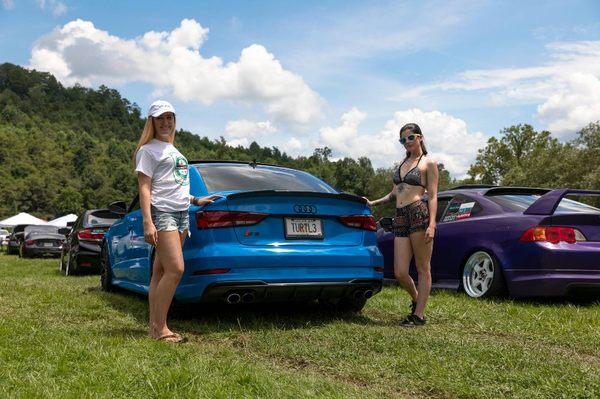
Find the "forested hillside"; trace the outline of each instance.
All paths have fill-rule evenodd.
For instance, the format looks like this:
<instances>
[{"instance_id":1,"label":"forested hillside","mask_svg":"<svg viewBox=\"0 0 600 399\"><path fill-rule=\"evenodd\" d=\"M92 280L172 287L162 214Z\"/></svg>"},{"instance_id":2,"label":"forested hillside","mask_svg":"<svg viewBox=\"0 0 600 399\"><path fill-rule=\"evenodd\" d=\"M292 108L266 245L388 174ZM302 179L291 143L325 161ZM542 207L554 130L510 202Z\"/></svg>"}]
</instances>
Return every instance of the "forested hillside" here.
<instances>
[{"instance_id":1,"label":"forested hillside","mask_svg":"<svg viewBox=\"0 0 600 399\"><path fill-rule=\"evenodd\" d=\"M131 158L144 123L139 107L121 96L118 91L102 86L96 90L78 86L65 88L51 75L6 63L0 65L0 188L0 219L24 211L47 219L93 207L103 207L114 200L130 200L137 189L131 162ZM600 188L600 124L594 123L582 130L574 141L562 145L548 132L536 132L530 125L519 125L504 129L498 139L491 138L486 148L480 150L477 160L469 171L471 178L463 182L496 183L553 187L562 186ZM316 148L311 156L293 158L276 148L262 147L253 142L248 148L228 146L224 140L211 140L181 129L177 133L177 147L190 159L223 159L254 160L302 169L322 178L339 190L373 198L383 195L390 190L392 168L374 170L369 158L330 160L331 152L328 148ZM453 181L441 164L440 185L442 189L459 182ZM390 213L391 207L377 209L377 215Z\"/></svg>"}]
</instances>

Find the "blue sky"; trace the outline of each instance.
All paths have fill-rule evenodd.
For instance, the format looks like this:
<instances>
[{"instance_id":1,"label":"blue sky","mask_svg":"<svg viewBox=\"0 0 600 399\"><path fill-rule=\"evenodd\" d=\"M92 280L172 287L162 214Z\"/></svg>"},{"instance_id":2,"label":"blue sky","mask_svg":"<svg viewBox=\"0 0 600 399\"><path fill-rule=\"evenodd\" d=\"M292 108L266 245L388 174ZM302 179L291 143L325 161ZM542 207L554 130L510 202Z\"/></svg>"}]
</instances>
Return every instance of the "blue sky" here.
<instances>
[{"instance_id":1,"label":"blue sky","mask_svg":"<svg viewBox=\"0 0 600 399\"><path fill-rule=\"evenodd\" d=\"M429 149L455 176L462 176L488 138L511 124L529 123L540 129L548 129L561 140L570 140L577 130L600 117L600 1L396 1L213 2L182 1L170 3L151 1L0 0L0 60L51 72L66 85L77 83L95 87L106 83L145 110L152 101L161 97L172 102L178 111L178 125L197 134L214 138L223 136L232 144L248 145L253 139L262 145L275 146L294 155L311 153L316 146L330 146L335 157L368 155L376 166L392 166L403 154L396 138L399 125L415 121L422 126Z\"/></svg>"}]
</instances>

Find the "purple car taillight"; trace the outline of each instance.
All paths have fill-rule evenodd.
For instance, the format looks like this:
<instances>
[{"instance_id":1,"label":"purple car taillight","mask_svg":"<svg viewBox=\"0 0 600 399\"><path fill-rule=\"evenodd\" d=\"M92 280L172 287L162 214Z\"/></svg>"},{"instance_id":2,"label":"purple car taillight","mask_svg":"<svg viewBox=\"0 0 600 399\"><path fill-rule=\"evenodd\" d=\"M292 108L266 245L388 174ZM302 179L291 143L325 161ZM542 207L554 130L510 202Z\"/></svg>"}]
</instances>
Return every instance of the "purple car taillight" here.
<instances>
[{"instance_id":1,"label":"purple car taillight","mask_svg":"<svg viewBox=\"0 0 600 399\"><path fill-rule=\"evenodd\" d=\"M560 242L575 243L579 241L586 241L585 236L578 230L572 227L544 226L537 226L529 229L520 237L520 242L549 242L555 244Z\"/></svg>"}]
</instances>

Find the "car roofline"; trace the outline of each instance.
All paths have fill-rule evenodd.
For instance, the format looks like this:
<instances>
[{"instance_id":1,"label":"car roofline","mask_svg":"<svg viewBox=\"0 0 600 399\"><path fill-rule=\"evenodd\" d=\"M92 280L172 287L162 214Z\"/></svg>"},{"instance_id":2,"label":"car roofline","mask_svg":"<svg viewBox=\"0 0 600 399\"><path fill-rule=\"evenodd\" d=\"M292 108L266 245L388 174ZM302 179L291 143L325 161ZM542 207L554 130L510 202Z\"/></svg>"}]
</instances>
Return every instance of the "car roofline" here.
<instances>
[{"instance_id":1,"label":"car roofline","mask_svg":"<svg viewBox=\"0 0 600 399\"><path fill-rule=\"evenodd\" d=\"M285 168L289 169L298 170L293 168L276 164L265 163L252 161L227 160L193 160L188 162L190 165L205 164L215 164L219 163L226 164L239 164L254 165L267 166Z\"/></svg>"},{"instance_id":2,"label":"car roofline","mask_svg":"<svg viewBox=\"0 0 600 399\"><path fill-rule=\"evenodd\" d=\"M440 192L440 194L456 194L460 193L469 194L475 194L483 196L490 196L506 194L538 194L542 195L552 191L552 189L533 187L506 186L484 185L462 185L445 190Z\"/></svg>"}]
</instances>

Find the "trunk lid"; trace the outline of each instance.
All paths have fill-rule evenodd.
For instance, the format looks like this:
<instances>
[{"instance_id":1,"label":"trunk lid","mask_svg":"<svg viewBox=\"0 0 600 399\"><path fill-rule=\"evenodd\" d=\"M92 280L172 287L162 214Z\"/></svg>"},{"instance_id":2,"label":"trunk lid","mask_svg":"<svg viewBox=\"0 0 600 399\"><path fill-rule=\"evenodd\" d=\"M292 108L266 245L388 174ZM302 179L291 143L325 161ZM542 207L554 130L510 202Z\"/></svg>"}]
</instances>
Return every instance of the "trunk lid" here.
<instances>
[{"instance_id":1,"label":"trunk lid","mask_svg":"<svg viewBox=\"0 0 600 399\"><path fill-rule=\"evenodd\" d=\"M361 215L370 215L364 199L349 194L339 193L328 193L293 191L264 190L234 193L227 196L227 207L230 212L246 212L261 213L267 216L255 225L233 227L239 242L244 245L265 246L281 246L300 245L323 246L356 246L362 244L365 230L345 225L339 218L340 216Z\"/></svg>"}]
</instances>

